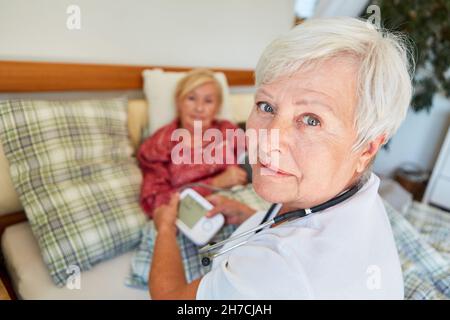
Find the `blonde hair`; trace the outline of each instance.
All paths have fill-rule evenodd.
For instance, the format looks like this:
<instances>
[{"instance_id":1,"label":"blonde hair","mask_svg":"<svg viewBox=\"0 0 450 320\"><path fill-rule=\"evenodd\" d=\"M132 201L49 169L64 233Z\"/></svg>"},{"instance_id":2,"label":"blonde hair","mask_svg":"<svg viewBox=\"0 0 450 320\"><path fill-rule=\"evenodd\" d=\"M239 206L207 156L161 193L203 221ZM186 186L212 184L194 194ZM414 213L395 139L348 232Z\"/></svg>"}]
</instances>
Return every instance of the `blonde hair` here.
<instances>
[{"instance_id":1,"label":"blonde hair","mask_svg":"<svg viewBox=\"0 0 450 320\"><path fill-rule=\"evenodd\" d=\"M349 54L359 58L358 87L357 95L358 101L355 118L355 125L358 136L352 150L357 150L368 142L383 134L386 138L384 144L395 133L406 116L413 90L411 82L414 66L410 46L406 38L399 34L390 33L386 30L377 30L368 22L354 18L316 18L308 20L272 42L264 51L257 65L255 73L257 87L275 81L279 77L292 75L302 67L306 65L342 54Z\"/></svg>"},{"instance_id":2,"label":"blonde hair","mask_svg":"<svg viewBox=\"0 0 450 320\"><path fill-rule=\"evenodd\" d=\"M223 98L222 95L222 88L219 82L215 77L213 72L207 69L194 69L189 72L179 81L175 90L175 97L176 101L183 98L190 92L198 87L203 85L207 83L213 83L216 87L217 91L217 95L219 106L221 106Z\"/></svg>"}]
</instances>

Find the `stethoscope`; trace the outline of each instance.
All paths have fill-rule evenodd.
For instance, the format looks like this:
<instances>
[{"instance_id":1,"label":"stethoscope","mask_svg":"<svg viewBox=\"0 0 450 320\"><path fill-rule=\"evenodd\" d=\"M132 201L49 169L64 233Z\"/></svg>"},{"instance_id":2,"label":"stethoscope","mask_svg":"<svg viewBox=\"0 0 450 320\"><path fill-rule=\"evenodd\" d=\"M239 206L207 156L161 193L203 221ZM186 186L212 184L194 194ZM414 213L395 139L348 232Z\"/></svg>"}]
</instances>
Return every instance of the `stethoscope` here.
<instances>
[{"instance_id":1,"label":"stethoscope","mask_svg":"<svg viewBox=\"0 0 450 320\"><path fill-rule=\"evenodd\" d=\"M230 251L247 243L249 240L244 240L226 249L214 253L214 251L228 243L254 233L255 234L265 228L273 225L295 220L308 216L308 215L322 211L332 207L348 199L356 193L357 193L360 188L360 184L358 182L356 185L350 188L331 199L319 205L305 209L300 209L288 212L270 219L273 214L278 212L281 208L281 204L273 204L266 213L264 217L259 225L251 229L214 244L209 244L199 249L199 254L205 254L201 261L203 266L207 266L212 262L210 261Z\"/></svg>"}]
</instances>

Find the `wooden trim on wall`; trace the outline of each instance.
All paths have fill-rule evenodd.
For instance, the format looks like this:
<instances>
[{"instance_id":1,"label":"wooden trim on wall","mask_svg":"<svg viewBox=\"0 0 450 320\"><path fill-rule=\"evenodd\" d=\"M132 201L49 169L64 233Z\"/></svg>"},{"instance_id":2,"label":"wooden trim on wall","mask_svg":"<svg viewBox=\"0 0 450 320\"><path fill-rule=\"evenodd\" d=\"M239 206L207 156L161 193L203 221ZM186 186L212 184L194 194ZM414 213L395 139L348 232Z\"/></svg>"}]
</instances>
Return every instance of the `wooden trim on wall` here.
<instances>
[{"instance_id":1,"label":"wooden trim on wall","mask_svg":"<svg viewBox=\"0 0 450 320\"><path fill-rule=\"evenodd\" d=\"M54 91L90 91L143 89L142 71L145 69L160 68L169 71L185 71L192 68L177 67L143 66L96 64L63 63L43 62L0 61L0 92L31 92ZM253 70L212 68L216 71L224 72L230 86L250 86L254 84L253 74Z\"/></svg>"},{"instance_id":2,"label":"wooden trim on wall","mask_svg":"<svg viewBox=\"0 0 450 320\"><path fill-rule=\"evenodd\" d=\"M25 212L15 212L17 213L13 213L2 215L0 215L0 240L2 236L2 235L4 231L7 227L27 220L27 218L25 214Z\"/></svg>"}]
</instances>

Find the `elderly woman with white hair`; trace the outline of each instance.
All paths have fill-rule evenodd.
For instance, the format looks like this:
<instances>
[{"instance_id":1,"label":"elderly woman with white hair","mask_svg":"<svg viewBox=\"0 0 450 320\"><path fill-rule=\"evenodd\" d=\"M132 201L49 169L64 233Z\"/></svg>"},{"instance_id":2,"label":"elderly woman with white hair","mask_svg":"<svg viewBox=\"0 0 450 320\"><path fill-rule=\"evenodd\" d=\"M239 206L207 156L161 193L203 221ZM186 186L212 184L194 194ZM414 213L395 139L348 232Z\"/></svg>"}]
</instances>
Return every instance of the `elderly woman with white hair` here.
<instances>
[{"instance_id":1,"label":"elderly woman with white hair","mask_svg":"<svg viewBox=\"0 0 450 320\"><path fill-rule=\"evenodd\" d=\"M384 206L378 194L379 178L370 171L375 155L396 131L405 117L412 96L411 75L411 60L405 42L400 36L376 29L366 22L352 18L310 19L272 42L264 51L256 68L256 84L255 105L247 123L247 129L260 130L279 130L279 143L259 141L259 159L253 166L253 184L256 191L262 198L275 204L269 214L255 212L242 204L223 198L212 198L217 210L241 224L234 234L239 235L267 221L284 222L273 224L226 245L221 255L214 259L211 272L189 284L185 281L179 250L176 243L176 221L178 198L173 196L171 203L155 212L154 222L158 230L149 283L151 297L157 299L403 299L403 282L400 264L392 232Z\"/></svg>"}]
</instances>

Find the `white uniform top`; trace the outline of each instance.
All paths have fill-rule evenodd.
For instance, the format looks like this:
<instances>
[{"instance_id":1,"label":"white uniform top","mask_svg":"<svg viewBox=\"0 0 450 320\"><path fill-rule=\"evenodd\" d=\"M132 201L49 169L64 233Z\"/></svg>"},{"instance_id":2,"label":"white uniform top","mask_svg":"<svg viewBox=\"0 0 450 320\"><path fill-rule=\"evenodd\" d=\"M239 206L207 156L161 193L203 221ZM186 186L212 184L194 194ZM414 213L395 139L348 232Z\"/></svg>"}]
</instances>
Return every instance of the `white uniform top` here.
<instances>
[{"instance_id":1,"label":"white uniform top","mask_svg":"<svg viewBox=\"0 0 450 320\"><path fill-rule=\"evenodd\" d=\"M216 258L213 262L212 270L201 279L197 293L197 299L403 299L403 282L400 264L390 224L382 201L378 193L379 179L373 172L365 185L349 199L327 210L272 228L267 228L256 234L249 236L248 243ZM237 234L259 225L264 216L265 212L258 212L242 224L234 233ZM223 248L229 247L243 240L238 239Z\"/></svg>"}]
</instances>

